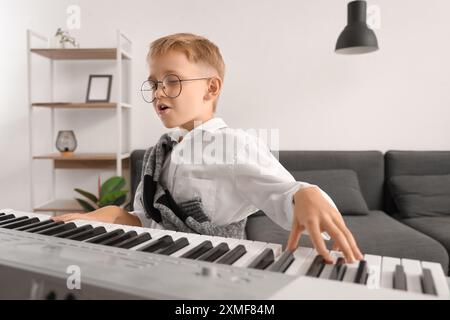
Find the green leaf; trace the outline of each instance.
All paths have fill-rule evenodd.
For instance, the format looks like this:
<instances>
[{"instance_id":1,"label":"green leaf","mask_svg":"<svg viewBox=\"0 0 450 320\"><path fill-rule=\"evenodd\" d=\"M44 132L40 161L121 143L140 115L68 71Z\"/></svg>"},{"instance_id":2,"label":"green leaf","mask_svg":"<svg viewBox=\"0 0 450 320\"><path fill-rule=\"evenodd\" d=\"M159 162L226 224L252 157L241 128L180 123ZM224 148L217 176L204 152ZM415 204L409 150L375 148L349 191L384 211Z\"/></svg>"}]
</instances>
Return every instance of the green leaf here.
<instances>
[{"instance_id":1,"label":"green leaf","mask_svg":"<svg viewBox=\"0 0 450 320\"><path fill-rule=\"evenodd\" d=\"M123 196L117 199L113 202L113 205L119 206L123 204L124 203L126 199L126 195Z\"/></svg>"},{"instance_id":2,"label":"green leaf","mask_svg":"<svg viewBox=\"0 0 450 320\"><path fill-rule=\"evenodd\" d=\"M112 205L117 199L127 195L128 191L129 190L117 190L104 195L99 201L99 207L102 207L108 205Z\"/></svg>"},{"instance_id":3,"label":"green leaf","mask_svg":"<svg viewBox=\"0 0 450 320\"><path fill-rule=\"evenodd\" d=\"M107 180L103 183L101 189L100 198L111 192L117 191L121 189L125 184L125 179L122 177L117 176L113 176Z\"/></svg>"},{"instance_id":4,"label":"green leaf","mask_svg":"<svg viewBox=\"0 0 450 320\"><path fill-rule=\"evenodd\" d=\"M84 196L90 200L94 203L96 204L98 201L97 197L91 193L88 192L78 188L76 188L73 190L79 193Z\"/></svg>"},{"instance_id":5,"label":"green leaf","mask_svg":"<svg viewBox=\"0 0 450 320\"><path fill-rule=\"evenodd\" d=\"M82 206L85 211L85 212L89 212L97 210L91 205L91 204L86 201L82 199L76 198L76 201Z\"/></svg>"}]
</instances>

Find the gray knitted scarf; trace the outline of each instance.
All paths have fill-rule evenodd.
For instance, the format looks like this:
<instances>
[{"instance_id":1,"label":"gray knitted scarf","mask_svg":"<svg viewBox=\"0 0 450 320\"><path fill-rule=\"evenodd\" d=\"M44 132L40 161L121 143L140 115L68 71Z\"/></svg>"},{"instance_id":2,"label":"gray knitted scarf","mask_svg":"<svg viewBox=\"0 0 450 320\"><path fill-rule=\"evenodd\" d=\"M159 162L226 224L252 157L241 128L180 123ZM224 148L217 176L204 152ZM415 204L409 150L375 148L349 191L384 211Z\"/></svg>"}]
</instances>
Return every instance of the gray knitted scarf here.
<instances>
[{"instance_id":1,"label":"gray knitted scarf","mask_svg":"<svg viewBox=\"0 0 450 320\"><path fill-rule=\"evenodd\" d=\"M136 195L140 198L147 217L152 219L163 226L166 229L215 236L219 236L245 239L245 227L247 218L227 225L215 225L204 212L201 198L197 197L177 204L174 200L170 193L164 186L160 184L160 179L164 162L172 149L178 142L174 140L173 141L167 133L163 134L156 145L147 149L144 155L141 179L143 182L142 195Z\"/></svg>"}]
</instances>

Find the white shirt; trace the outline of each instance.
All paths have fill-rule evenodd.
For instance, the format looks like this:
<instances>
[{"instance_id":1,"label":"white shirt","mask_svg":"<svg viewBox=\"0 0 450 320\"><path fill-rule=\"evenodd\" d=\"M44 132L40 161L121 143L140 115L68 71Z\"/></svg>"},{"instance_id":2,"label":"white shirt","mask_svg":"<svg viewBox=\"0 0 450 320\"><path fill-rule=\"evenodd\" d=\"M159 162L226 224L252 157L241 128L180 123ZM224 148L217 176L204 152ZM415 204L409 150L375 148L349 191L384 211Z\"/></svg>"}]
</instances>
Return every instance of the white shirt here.
<instances>
[{"instance_id":1,"label":"white shirt","mask_svg":"<svg viewBox=\"0 0 450 320\"><path fill-rule=\"evenodd\" d=\"M205 212L213 222L219 225L227 224L241 220L261 209L271 219L286 230L291 230L294 206L293 196L301 187L313 186L306 182L296 181L292 175L284 168L270 151L266 144L256 137L242 130L230 129L222 119L216 117L195 127L190 132L180 127L168 133L175 142L182 138L165 160L161 174L160 183L168 189L177 204L200 196ZM133 214L139 218L143 227L163 229L164 228L153 220L146 217L140 200L135 197ZM335 207L334 202L324 191L320 190L326 199ZM236 143L232 148L223 141ZM138 190L144 186L142 180L138 186ZM204 145L198 148L199 143ZM211 152L215 146L215 152ZM195 150L201 150L195 154Z\"/></svg>"}]
</instances>

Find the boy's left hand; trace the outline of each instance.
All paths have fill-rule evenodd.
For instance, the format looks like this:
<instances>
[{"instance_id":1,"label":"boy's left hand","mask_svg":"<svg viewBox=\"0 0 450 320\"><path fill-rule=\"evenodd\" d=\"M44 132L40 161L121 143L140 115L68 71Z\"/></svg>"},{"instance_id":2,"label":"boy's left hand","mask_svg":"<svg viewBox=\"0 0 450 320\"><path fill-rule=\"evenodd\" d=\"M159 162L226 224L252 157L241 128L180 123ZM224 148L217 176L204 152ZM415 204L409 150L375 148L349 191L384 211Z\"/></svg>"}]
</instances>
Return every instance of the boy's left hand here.
<instances>
[{"instance_id":1,"label":"boy's left hand","mask_svg":"<svg viewBox=\"0 0 450 320\"><path fill-rule=\"evenodd\" d=\"M294 195L294 200L295 204L293 221L291 230L286 249L293 251L296 249L302 232L306 230L309 234L314 245L319 255L322 255L327 263L332 263L333 261L321 235L324 230L329 234L334 242L333 248L342 251L348 264L364 258L360 251L352 234L346 226L341 214L335 207L331 205L321 193L318 187L314 186L302 188Z\"/></svg>"}]
</instances>

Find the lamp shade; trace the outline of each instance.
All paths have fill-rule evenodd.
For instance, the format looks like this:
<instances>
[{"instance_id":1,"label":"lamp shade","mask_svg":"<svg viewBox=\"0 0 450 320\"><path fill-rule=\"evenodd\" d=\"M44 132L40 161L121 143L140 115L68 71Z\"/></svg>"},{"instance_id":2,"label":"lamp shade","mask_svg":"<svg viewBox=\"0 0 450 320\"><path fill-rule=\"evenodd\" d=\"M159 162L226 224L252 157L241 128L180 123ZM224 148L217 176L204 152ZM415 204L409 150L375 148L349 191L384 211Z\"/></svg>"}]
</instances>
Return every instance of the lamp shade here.
<instances>
[{"instance_id":1,"label":"lamp shade","mask_svg":"<svg viewBox=\"0 0 450 320\"><path fill-rule=\"evenodd\" d=\"M347 8L348 18L347 25L341 33L337 41L335 51L336 53L345 54L359 54L372 52L378 50L378 42L375 33L368 27L366 22L367 14L367 8L366 1L353 1L348 4Z\"/></svg>"}]
</instances>

